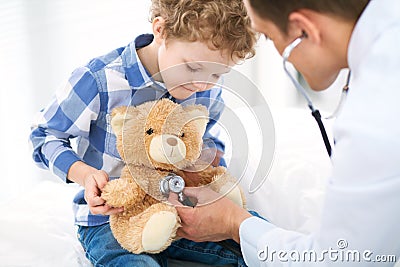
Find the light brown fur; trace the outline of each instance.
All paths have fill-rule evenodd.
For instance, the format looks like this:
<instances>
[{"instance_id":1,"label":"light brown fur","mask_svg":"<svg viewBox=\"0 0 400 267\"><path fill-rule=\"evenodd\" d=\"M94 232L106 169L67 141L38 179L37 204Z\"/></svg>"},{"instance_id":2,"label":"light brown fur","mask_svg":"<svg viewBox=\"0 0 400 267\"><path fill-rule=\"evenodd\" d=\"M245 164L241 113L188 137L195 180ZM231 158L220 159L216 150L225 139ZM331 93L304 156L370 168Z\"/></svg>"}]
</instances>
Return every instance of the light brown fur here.
<instances>
[{"instance_id":1,"label":"light brown fur","mask_svg":"<svg viewBox=\"0 0 400 267\"><path fill-rule=\"evenodd\" d=\"M159 185L161 180L167 175L172 172L183 177L187 186L199 186L213 183L213 188L217 190L223 182L212 182L218 180L223 181L232 180L225 168L208 166L199 172L199 179L194 180L187 176L182 170L193 165L200 155L202 147L202 138L207 120L194 121L193 118L199 116L208 117L207 109L203 106L197 105L183 107L167 99L156 101L148 102L136 107L118 107L112 111L112 121L113 129L117 137L117 148L126 165L122 171L120 179L110 181L103 189L102 196L108 205L115 207L125 207L122 213L110 216L110 226L115 237L122 247L133 253L157 253L167 248L176 237L176 231L180 224L180 219L174 207L166 203L166 198L160 192ZM152 215L163 211L173 213L176 217L176 223L166 243L156 250L149 251L144 249L142 245L142 238L143 230ZM161 163L153 160L149 153L150 144L155 135L169 134L180 138L186 146L186 155L184 159L174 164ZM150 128L154 131L150 136L147 132Z\"/></svg>"}]
</instances>

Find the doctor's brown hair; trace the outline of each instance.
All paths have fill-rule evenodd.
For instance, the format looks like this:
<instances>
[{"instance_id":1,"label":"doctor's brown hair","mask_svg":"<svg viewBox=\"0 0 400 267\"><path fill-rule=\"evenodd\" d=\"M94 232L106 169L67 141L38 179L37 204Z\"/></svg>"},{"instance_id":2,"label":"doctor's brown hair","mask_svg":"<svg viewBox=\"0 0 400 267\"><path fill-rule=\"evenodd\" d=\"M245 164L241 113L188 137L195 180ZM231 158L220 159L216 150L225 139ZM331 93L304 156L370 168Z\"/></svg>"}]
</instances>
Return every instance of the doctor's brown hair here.
<instances>
[{"instance_id":1,"label":"doctor's brown hair","mask_svg":"<svg viewBox=\"0 0 400 267\"><path fill-rule=\"evenodd\" d=\"M254 47L257 40L257 35L251 27L251 22L248 16L242 0L152 0L150 11L150 21L157 17L161 17L165 20L165 25L163 34L166 39L178 39L191 42L198 41L209 44L211 49L226 51L230 53L232 59L245 59L254 56L255 52Z\"/></svg>"},{"instance_id":2,"label":"doctor's brown hair","mask_svg":"<svg viewBox=\"0 0 400 267\"><path fill-rule=\"evenodd\" d=\"M309 9L318 12L332 15L348 21L357 21L370 0L248 0L255 13L262 18L269 20L276 24L281 31L285 33L287 32L287 24L289 15L293 12L302 9Z\"/></svg>"}]
</instances>

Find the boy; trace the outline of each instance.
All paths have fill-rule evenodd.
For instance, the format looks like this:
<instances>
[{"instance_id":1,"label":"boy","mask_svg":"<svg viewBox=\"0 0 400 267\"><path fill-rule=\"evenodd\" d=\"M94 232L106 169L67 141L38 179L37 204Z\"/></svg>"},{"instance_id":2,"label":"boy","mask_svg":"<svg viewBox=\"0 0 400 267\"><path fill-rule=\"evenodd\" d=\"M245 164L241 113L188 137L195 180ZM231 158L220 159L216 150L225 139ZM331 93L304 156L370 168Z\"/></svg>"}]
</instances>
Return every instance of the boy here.
<instances>
[{"instance_id":1,"label":"boy","mask_svg":"<svg viewBox=\"0 0 400 267\"><path fill-rule=\"evenodd\" d=\"M136 105L163 97L167 97L179 103L190 100L206 105L211 116L204 138L211 138L222 155L223 143L210 133L222 111L221 88L212 88L218 79L237 62L252 56L256 37L241 1L181 0L153 0L151 8L152 34L138 36L135 41L106 55L93 59L85 66L75 70L65 88L57 92L53 101L42 111L32 130L31 138L34 148L34 160L42 167L47 168L67 182L76 182L86 189L74 198L74 209L79 238L91 262L97 266L153 266L166 265L166 257L170 257L213 264L241 263L242 259L214 244L196 244L186 240L177 241L166 251L158 255L134 255L121 248L113 237L108 224L108 216L124 209L108 207L100 197L101 191L109 179L118 178L123 164L115 146L115 136L111 131L109 114L114 107L125 105ZM76 150L72 149L70 141L76 139Z\"/></svg>"},{"instance_id":2,"label":"boy","mask_svg":"<svg viewBox=\"0 0 400 267\"><path fill-rule=\"evenodd\" d=\"M310 266L341 265L374 266L392 266L400 257L400 215L399 211L400 195L400 124L395 122L400 114L400 89L400 53L398 47L400 40L400 2L396 0L250 0L244 0L254 28L272 40L279 53L286 51L285 47L294 47L289 59L303 75L312 89L318 91L326 88L335 80L341 68L350 68L351 74L348 96L334 128L335 148L332 155L333 172L326 189L326 196L319 225L310 235L287 230L251 215L225 198L204 207L197 207L193 209L178 208L184 226L177 233L182 237L199 241L219 240L223 238L232 238L240 243L246 263L250 266ZM200 195L204 203L216 197L214 192L187 188L186 195ZM203 226L210 225L210 218L214 221L213 228Z\"/></svg>"}]
</instances>

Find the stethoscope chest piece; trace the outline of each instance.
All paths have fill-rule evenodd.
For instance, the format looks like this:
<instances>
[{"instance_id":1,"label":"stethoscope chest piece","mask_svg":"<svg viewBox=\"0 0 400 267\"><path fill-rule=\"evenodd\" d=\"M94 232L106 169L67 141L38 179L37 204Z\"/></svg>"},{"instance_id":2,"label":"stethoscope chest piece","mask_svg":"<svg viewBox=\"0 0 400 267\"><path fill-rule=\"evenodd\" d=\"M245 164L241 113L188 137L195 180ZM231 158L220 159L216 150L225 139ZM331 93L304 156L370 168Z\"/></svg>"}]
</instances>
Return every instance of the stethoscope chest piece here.
<instances>
[{"instance_id":1,"label":"stethoscope chest piece","mask_svg":"<svg viewBox=\"0 0 400 267\"><path fill-rule=\"evenodd\" d=\"M182 192L185 186L185 183L182 177L179 176L172 173L171 173L166 176L160 181L160 191L164 196L168 196L170 192L173 192L178 194Z\"/></svg>"},{"instance_id":2,"label":"stethoscope chest piece","mask_svg":"<svg viewBox=\"0 0 400 267\"><path fill-rule=\"evenodd\" d=\"M173 173L171 173L166 176L160 181L160 192L166 197L168 197L171 191L172 192L178 194L178 200L183 204L187 206L196 206L184 195L183 191L185 187L185 182L183 178Z\"/></svg>"}]
</instances>

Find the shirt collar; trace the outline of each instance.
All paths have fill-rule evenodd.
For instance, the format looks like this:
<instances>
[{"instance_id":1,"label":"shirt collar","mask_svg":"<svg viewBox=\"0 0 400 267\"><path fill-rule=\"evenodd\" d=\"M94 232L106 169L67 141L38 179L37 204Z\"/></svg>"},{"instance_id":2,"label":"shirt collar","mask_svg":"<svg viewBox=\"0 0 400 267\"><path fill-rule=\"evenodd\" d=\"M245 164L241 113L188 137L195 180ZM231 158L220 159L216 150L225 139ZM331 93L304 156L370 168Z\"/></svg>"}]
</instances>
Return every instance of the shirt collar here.
<instances>
[{"instance_id":1,"label":"shirt collar","mask_svg":"<svg viewBox=\"0 0 400 267\"><path fill-rule=\"evenodd\" d=\"M121 55L126 77L131 88L137 90L150 87L157 90L166 91L165 85L163 83L155 81L150 75L141 62L136 50L140 48L144 47L150 44L153 40L154 36L151 34L142 34L135 38L135 40L129 44Z\"/></svg>"}]
</instances>

